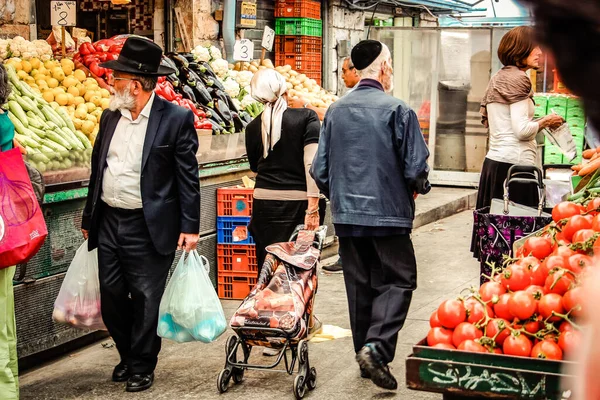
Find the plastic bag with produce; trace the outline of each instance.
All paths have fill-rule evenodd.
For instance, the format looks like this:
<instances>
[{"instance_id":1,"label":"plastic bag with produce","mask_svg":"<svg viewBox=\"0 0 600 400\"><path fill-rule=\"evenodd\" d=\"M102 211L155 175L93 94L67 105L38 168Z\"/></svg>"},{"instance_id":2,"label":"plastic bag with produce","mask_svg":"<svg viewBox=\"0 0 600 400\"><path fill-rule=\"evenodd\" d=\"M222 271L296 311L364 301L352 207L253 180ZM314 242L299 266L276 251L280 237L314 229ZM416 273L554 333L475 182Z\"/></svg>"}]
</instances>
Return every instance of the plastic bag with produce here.
<instances>
[{"instance_id":1,"label":"plastic bag with produce","mask_svg":"<svg viewBox=\"0 0 600 400\"><path fill-rule=\"evenodd\" d=\"M201 256L194 250L187 255L183 254L166 288L160 304L159 313L159 320L157 332L159 336L181 343L192 341L198 341L209 343L217 339L227 328L227 324L221 304L208 275L209 265L208 261L205 257Z\"/></svg>"},{"instance_id":2,"label":"plastic bag with produce","mask_svg":"<svg viewBox=\"0 0 600 400\"><path fill-rule=\"evenodd\" d=\"M68 324L81 329L100 330L106 330L101 314L100 289L98 271L97 248L89 253L87 239L78 249L69 267L54 305L53 318L55 322Z\"/></svg>"}]
</instances>

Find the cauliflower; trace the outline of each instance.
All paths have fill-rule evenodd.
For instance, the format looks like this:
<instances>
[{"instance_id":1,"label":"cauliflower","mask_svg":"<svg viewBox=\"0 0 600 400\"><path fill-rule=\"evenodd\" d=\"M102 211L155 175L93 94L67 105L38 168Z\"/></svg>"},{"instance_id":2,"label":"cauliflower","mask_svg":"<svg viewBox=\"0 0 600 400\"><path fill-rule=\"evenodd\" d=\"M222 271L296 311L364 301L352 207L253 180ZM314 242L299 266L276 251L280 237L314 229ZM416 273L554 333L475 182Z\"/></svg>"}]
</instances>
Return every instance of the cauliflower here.
<instances>
[{"instance_id":1,"label":"cauliflower","mask_svg":"<svg viewBox=\"0 0 600 400\"><path fill-rule=\"evenodd\" d=\"M240 104L242 109L245 109L250 105L257 102L252 96L248 94L242 99Z\"/></svg>"},{"instance_id":2,"label":"cauliflower","mask_svg":"<svg viewBox=\"0 0 600 400\"><path fill-rule=\"evenodd\" d=\"M242 110L243 108L241 102L236 98L232 98L232 101L235 106L238 110Z\"/></svg>"},{"instance_id":3,"label":"cauliflower","mask_svg":"<svg viewBox=\"0 0 600 400\"><path fill-rule=\"evenodd\" d=\"M218 59L211 62L210 65L213 70L218 77L222 79L228 74L229 70L229 65L227 61L222 59Z\"/></svg>"},{"instance_id":4,"label":"cauliflower","mask_svg":"<svg viewBox=\"0 0 600 400\"><path fill-rule=\"evenodd\" d=\"M236 98L239 94L240 90L240 87L237 82L233 79L230 78L223 81L223 84L225 88L225 92L232 98Z\"/></svg>"},{"instance_id":5,"label":"cauliflower","mask_svg":"<svg viewBox=\"0 0 600 400\"><path fill-rule=\"evenodd\" d=\"M222 59L222 54L220 49L214 46L210 46L209 51L211 58L213 61Z\"/></svg>"},{"instance_id":6,"label":"cauliflower","mask_svg":"<svg viewBox=\"0 0 600 400\"><path fill-rule=\"evenodd\" d=\"M195 60L201 62L206 62L210 61L211 56L209 52L209 49L201 45L198 46L192 50L192 54L193 54Z\"/></svg>"},{"instance_id":7,"label":"cauliflower","mask_svg":"<svg viewBox=\"0 0 600 400\"><path fill-rule=\"evenodd\" d=\"M7 40L1 39L0 40L0 61L4 60L8 58L8 53L9 51L8 46L9 44Z\"/></svg>"},{"instance_id":8,"label":"cauliflower","mask_svg":"<svg viewBox=\"0 0 600 400\"><path fill-rule=\"evenodd\" d=\"M240 71L236 76L235 78L238 84L243 87L249 86L253 77L254 74L250 71ZM250 92L248 87L248 93Z\"/></svg>"}]
</instances>

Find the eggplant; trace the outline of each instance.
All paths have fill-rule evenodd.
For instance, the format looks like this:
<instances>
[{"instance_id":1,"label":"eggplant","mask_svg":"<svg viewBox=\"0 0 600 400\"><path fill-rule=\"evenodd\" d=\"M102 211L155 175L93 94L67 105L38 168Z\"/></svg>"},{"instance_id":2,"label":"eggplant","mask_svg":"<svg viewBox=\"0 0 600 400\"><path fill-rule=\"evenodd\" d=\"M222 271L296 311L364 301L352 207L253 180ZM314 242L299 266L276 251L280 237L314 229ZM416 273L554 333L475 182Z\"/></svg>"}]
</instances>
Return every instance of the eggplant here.
<instances>
[{"instance_id":1,"label":"eggplant","mask_svg":"<svg viewBox=\"0 0 600 400\"><path fill-rule=\"evenodd\" d=\"M248 124L253 121L253 119L247 112L243 111L239 113L240 118Z\"/></svg>"},{"instance_id":2,"label":"eggplant","mask_svg":"<svg viewBox=\"0 0 600 400\"><path fill-rule=\"evenodd\" d=\"M217 110L211 110L210 114L211 114L209 119L212 119L222 126L226 126L226 124L222 117ZM207 116L208 118L208 113Z\"/></svg>"},{"instance_id":3,"label":"eggplant","mask_svg":"<svg viewBox=\"0 0 600 400\"><path fill-rule=\"evenodd\" d=\"M167 80L172 84L174 88L180 88L181 86L181 82L177 76L178 75L172 74L166 76Z\"/></svg>"},{"instance_id":4,"label":"eggplant","mask_svg":"<svg viewBox=\"0 0 600 400\"><path fill-rule=\"evenodd\" d=\"M190 85L195 92L197 98L199 102L206 104L210 103L212 100L212 98L206 87L196 72L188 68L187 72ZM193 84L190 82L193 81Z\"/></svg>"},{"instance_id":5,"label":"eggplant","mask_svg":"<svg viewBox=\"0 0 600 400\"><path fill-rule=\"evenodd\" d=\"M186 58L176 53L170 53L166 55L175 63L175 64L180 71L181 71L182 68L187 68L189 64L189 63Z\"/></svg>"},{"instance_id":6,"label":"eggplant","mask_svg":"<svg viewBox=\"0 0 600 400\"><path fill-rule=\"evenodd\" d=\"M222 126L215 120L211 118L206 119L210 122L213 128L213 130L219 132L219 133L225 130L223 126Z\"/></svg>"},{"instance_id":7,"label":"eggplant","mask_svg":"<svg viewBox=\"0 0 600 400\"><path fill-rule=\"evenodd\" d=\"M225 91L224 87L208 63L204 62L198 63L199 67L199 72L198 70L199 75L207 86L215 86L220 90Z\"/></svg>"},{"instance_id":8,"label":"eggplant","mask_svg":"<svg viewBox=\"0 0 600 400\"><path fill-rule=\"evenodd\" d=\"M216 109L221 115L225 121L232 121L232 113L228 106L227 107L227 103L220 99L216 101L215 106L216 104Z\"/></svg>"},{"instance_id":9,"label":"eggplant","mask_svg":"<svg viewBox=\"0 0 600 400\"><path fill-rule=\"evenodd\" d=\"M247 125L247 124L240 116L237 112L233 112L232 114L232 118L234 125L236 131L239 132L243 131Z\"/></svg>"},{"instance_id":10,"label":"eggplant","mask_svg":"<svg viewBox=\"0 0 600 400\"><path fill-rule=\"evenodd\" d=\"M175 75L179 76L179 70L177 66L172 60L165 56L161 59L161 65L171 68L175 70Z\"/></svg>"},{"instance_id":11,"label":"eggplant","mask_svg":"<svg viewBox=\"0 0 600 400\"><path fill-rule=\"evenodd\" d=\"M197 62L196 61L192 53L180 53L181 56L185 58L188 62L189 64L193 63Z\"/></svg>"},{"instance_id":12,"label":"eggplant","mask_svg":"<svg viewBox=\"0 0 600 400\"><path fill-rule=\"evenodd\" d=\"M195 103L197 103L197 100L194 91L190 86L183 84L182 86L183 96L188 99Z\"/></svg>"}]
</instances>

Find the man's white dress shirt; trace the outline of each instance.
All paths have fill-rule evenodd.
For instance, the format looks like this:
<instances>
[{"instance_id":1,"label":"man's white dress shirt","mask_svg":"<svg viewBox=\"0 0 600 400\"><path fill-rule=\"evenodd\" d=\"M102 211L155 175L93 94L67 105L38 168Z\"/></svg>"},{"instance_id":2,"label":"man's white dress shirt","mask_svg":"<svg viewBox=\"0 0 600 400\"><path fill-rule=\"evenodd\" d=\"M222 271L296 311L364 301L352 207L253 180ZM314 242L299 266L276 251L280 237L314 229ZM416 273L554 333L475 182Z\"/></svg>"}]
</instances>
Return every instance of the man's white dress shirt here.
<instances>
[{"instance_id":1,"label":"man's white dress shirt","mask_svg":"<svg viewBox=\"0 0 600 400\"><path fill-rule=\"evenodd\" d=\"M122 209L142 209L142 202L140 182L143 148L151 110L155 96L153 92L148 102L134 122L130 110L120 110L121 116L114 133L107 156L107 166L104 173L101 199L110 207Z\"/></svg>"}]
</instances>

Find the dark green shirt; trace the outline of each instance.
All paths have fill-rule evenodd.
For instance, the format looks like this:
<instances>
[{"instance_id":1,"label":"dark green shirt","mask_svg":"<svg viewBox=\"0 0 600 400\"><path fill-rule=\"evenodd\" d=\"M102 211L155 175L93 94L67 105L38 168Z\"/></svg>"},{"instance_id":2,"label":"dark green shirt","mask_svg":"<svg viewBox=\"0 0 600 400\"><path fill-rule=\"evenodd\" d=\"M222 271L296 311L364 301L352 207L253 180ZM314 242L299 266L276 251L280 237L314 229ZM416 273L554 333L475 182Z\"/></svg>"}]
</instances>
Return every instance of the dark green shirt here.
<instances>
[{"instance_id":1,"label":"dark green shirt","mask_svg":"<svg viewBox=\"0 0 600 400\"><path fill-rule=\"evenodd\" d=\"M13 124L8 117L8 115L5 111L4 113L0 113L0 151L4 151L9 150L13 148L14 128Z\"/></svg>"}]
</instances>

